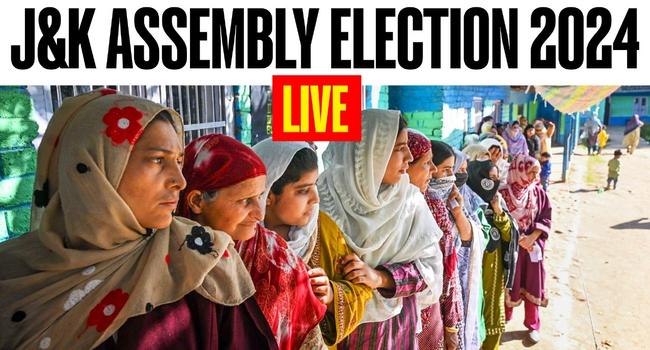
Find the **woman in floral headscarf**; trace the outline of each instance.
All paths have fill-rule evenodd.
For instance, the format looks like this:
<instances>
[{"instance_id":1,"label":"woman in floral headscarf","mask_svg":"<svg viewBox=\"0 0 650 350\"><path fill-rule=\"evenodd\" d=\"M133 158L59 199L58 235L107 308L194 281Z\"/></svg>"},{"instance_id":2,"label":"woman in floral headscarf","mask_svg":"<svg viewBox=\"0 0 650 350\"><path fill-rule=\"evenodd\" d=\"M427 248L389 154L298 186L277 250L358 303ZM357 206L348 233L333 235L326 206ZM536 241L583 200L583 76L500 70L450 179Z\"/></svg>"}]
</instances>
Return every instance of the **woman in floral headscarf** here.
<instances>
[{"instance_id":1,"label":"woman in floral headscarf","mask_svg":"<svg viewBox=\"0 0 650 350\"><path fill-rule=\"evenodd\" d=\"M277 348L258 308L250 297L255 291L243 261L237 256L233 241L227 234L172 215L180 192L187 185L180 171L183 158L183 123L175 111L146 100L117 94L115 90L105 89L66 99L50 121L39 149L33 202L34 218L41 218L34 226L34 231L0 245L0 311L0 349L145 348L214 348L232 347Z\"/></svg>"},{"instance_id":2,"label":"woman in floral headscarf","mask_svg":"<svg viewBox=\"0 0 650 350\"><path fill-rule=\"evenodd\" d=\"M324 316L326 306L319 301L312 291L306 266L300 258L296 256L278 234L263 227L260 222L263 218L263 208L260 201L265 191L266 169L263 162L251 148L228 136L212 134L195 139L187 146L183 171L188 183L187 187L181 194L178 214L188 216L213 228L228 232L236 242L235 246L249 271L256 288L255 298L272 330L280 349L298 349Z\"/></svg>"},{"instance_id":3,"label":"woman in floral headscarf","mask_svg":"<svg viewBox=\"0 0 650 350\"><path fill-rule=\"evenodd\" d=\"M431 141L422 134L409 128L408 133L408 145L413 158L407 170L411 184L419 188L423 195L427 190L432 173L437 169L433 163L432 158ZM422 349L441 349L445 348L445 336L441 310L439 301L421 311L422 325L422 330L418 335L418 346Z\"/></svg>"},{"instance_id":4,"label":"woman in floral headscarf","mask_svg":"<svg viewBox=\"0 0 650 350\"><path fill-rule=\"evenodd\" d=\"M530 331L530 339L534 342L538 342L540 338L539 330L541 325L539 317L539 306L546 306L548 302L544 288L545 273L544 266L544 247L551 229L551 203L546 193L539 184L540 165L537 160L527 155L519 155L514 158L511 164L507 187L501 190L503 196L508 208L518 224L519 229L522 235L519 240L519 256L513 288L506 300L506 318L510 319L512 315L512 307L520 305L523 299L525 306L525 317L524 324Z\"/></svg>"}]
</instances>

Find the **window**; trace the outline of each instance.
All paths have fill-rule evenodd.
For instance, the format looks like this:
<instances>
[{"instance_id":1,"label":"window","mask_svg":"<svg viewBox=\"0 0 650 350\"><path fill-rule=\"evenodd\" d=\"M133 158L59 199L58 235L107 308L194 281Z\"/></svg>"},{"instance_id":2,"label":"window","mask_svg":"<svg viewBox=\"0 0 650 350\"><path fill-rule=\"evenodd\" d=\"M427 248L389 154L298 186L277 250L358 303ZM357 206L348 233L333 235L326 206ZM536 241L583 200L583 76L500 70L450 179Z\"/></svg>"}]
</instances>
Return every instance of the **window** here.
<instances>
[{"instance_id":1,"label":"window","mask_svg":"<svg viewBox=\"0 0 650 350\"><path fill-rule=\"evenodd\" d=\"M211 133L221 133L234 136L234 118L233 107L234 97L232 87L228 86L124 86L107 85L109 86L49 86L39 87L45 95L49 95L48 102L45 107L48 121L51 116L60 106L65 98L90 91L95 89L107 87L117 90L122 93L145 98L172 108L178 112L183 118L186 144L198 137Z\"/></svg>"},{"instance_id":2,"label":"window","mask_svg":"<svg viewBox=\"0 0 650 350\"><path fill-rule=\"evenodd\" d=\"M633 113L638 114L641 116L646 115L648 114L647 107L647 97L636 97L634 100Z\"/></svg>"}]
</instances>

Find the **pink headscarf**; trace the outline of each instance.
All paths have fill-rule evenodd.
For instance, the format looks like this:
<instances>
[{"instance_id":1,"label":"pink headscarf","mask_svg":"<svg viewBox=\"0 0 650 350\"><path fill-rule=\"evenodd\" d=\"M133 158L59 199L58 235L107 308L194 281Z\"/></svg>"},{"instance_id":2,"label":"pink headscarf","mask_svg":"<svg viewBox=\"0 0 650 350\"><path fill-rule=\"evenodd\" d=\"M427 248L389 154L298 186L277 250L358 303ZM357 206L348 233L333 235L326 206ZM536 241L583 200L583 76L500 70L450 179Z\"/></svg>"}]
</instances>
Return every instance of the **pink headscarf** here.
<instances>
[{"instance_id":1,"label":"pink headscarf","mask_svg":"<svg viewBox=\"0 0 650 350\"><path fill-rule=\"evenodd\" d=\"M529 180L528 173L531 168L536 168L539 174L541 167L539 162L534 158L526 154L519 154L514 157L510 165L507 181L507 186L501 190L504 199L511 214L518 222L520 230L524 232L530 227L537 212L537 195L534 188L539 185L536 180Z\"/></svg>"}]
</instances>

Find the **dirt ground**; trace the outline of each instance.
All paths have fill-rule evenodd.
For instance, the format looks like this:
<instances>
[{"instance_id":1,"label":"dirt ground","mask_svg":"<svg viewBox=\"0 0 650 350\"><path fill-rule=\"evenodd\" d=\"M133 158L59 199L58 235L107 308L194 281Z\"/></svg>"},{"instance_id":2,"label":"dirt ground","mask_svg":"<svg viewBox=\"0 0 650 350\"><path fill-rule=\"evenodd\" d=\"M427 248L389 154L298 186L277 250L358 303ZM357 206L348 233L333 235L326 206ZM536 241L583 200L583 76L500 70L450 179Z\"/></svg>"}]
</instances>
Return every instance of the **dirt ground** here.
<instances>
[{"instance_id":1,"label":"dirt ground","mask_svg":"<svg viewBox=\"0 0 650 350\"><path fill-rule=\"evenodd\" d=\"M601 156L588 156L585 148L580 145L573 159L566 183L553 183L550 187L550 194L553 205L553 222L552 233L546 246L546 293L550 300L549 307L541 310L542 340L531 348L538 349L650 349L645 335L650 326L650 293L647 288L650 277L650 146L644 140L634 155L627 155L621 144L623 129L610 129L611 141ZM514 318L507 326L507 331L502 338L502 349L520 349L532 346L527 342L527 331L523 324L523 306L515 310ZM607 163L616 148L622 149L621 172L617 189L612 191L602 191L607 178ZM553 173L558 181L561 173L561 147L554 150Z\"/></svg>"}]
</instances>

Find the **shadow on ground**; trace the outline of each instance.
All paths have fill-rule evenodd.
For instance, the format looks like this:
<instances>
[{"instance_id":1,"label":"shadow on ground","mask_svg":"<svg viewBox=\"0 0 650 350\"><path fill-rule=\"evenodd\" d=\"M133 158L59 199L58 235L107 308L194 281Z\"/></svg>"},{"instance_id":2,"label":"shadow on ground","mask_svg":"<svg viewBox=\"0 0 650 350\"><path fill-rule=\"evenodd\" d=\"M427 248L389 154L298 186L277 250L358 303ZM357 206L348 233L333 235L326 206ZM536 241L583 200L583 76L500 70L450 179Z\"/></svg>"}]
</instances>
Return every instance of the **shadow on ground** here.
<instances>
[{"instance_id":1,"label":"shadow on ground","mask_svg":"<svg viewBox=\"0 0 650 350\"><path fill-rule=\"evenodd\" d=\"M647 218L641 218L639 219L638 219L622 223L612 226L610 228L618 230L630 229L649 230L650 230L650 221L642 222L640 221L647 220L649 219Z\"/></svg>"},{"instance_id":2,"label":"shadow on ground","mask_svg":"<svg viewBox=\"0 0 650 350\"><path fill-rule=\"evenodd\" d=\"M584 189L573 190L575 191L569 191L569 193L584 193L597 192L600 190L598 189L586 189L582 188Z\"/></svg>"},{"instance_id":3,"label":"shadow on ground","mask_svg":"<svg viewBox=\"0 0 650 350\"><path fill-rule=\"evenodd\" d=\"M531 347L535 345L528 337L529 330L520 330L518 331L512 331L503 333L501 339L501 343L503 344L508 342L517 341L521 342L522 345L527 348Z\"/></svg>"}]
</instances>

